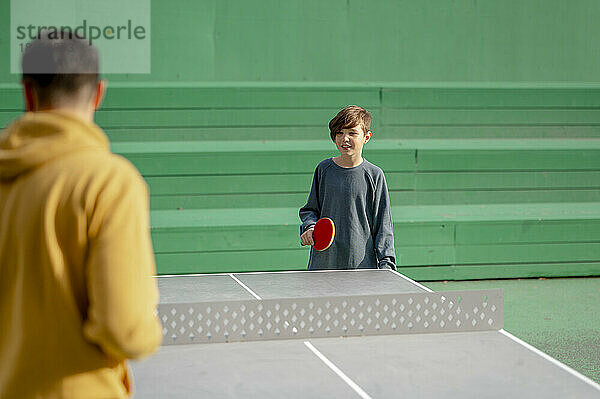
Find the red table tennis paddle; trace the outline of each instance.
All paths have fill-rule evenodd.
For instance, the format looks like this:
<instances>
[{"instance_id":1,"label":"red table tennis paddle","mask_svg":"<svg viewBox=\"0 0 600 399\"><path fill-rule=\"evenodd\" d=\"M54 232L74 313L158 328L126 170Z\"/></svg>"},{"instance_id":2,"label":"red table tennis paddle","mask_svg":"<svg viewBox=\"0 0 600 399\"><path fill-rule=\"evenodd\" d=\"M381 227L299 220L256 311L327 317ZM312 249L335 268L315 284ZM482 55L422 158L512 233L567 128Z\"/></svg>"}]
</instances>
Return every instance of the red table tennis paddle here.
<instances>
[{"instance_id":1,"label":"red table tennis paddle","mask_svg":"<svg viewBox=\"0 0 600 399\"><path fill-rule=\"evenodd\" d=\"M324 217L317 221L314 227L313 235L314 245L314 249L318 251L323 251L330 247L333 242L335 235L335 227L334 223L330 218Z\"/></svg>"}]
</instances>

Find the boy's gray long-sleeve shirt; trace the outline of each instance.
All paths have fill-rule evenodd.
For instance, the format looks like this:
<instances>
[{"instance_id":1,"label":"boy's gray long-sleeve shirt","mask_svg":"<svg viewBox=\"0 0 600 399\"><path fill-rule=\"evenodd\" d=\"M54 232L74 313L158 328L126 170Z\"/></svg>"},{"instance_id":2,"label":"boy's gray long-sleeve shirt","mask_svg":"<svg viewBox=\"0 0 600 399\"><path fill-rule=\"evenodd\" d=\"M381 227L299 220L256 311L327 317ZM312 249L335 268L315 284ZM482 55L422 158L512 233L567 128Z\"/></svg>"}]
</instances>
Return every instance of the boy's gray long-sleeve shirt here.
<instances>
[{"instance_id":1,"label":"boy's gray long-sleeve shirt","mask_svg":"<svg viewBox=\"0 0 600 399\"><path fill-rule=\"evenodd\" d=\"M350 168L342 168L330 158L321 162L315 170L311 190L306 205L300 209L299 214L302 224L300 230L301 234L314 225L319 218L328 217L334 221L336 233L333 244L326 250L320 252L311 247L308 270L333 269L380 268L396 269L392 220L388 190L383 171L378 167L365 160L358 166Z\"/></svg>"}]
</instances>

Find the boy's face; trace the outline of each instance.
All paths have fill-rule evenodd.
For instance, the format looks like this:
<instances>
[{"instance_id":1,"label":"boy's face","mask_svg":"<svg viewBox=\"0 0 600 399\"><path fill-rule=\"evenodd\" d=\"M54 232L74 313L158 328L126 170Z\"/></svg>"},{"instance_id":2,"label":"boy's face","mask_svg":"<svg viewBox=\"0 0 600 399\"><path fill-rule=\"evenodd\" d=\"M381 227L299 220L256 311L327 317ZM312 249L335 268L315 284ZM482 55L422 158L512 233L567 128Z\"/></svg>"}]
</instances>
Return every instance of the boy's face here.
<instances>
[{"instance_id":1,"label":"boy's face","mask_svg":"<svg viewBox=\"0 0 600 399\"><path fill-rule=\"evenodd\" d=\"M369 140L371 136L371 131L364 132L363 128L359 125L352 127L343 129L336 134L335 141L337 147L341 155L350 157L355 156L361 156L363 147Z\"/></svg>"}]
</instances>

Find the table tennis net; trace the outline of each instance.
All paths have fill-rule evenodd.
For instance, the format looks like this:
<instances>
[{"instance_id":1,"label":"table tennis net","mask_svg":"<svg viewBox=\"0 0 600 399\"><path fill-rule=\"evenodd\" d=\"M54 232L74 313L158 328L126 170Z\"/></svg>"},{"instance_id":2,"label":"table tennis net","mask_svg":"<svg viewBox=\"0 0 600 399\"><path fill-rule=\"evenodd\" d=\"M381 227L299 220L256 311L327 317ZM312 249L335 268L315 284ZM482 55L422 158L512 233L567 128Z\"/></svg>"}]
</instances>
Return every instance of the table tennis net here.
<instances>
[{"instance_id":1,"label":"table tennis net","mask_svg":"<svg viewBox=\"0 0 600 399\"><path fill-rule=\"evenodd\" d=\"M163 345L182 344L198 344L283 339L297 339L349 336L499 330L503 327L503 290L480 290L476 291L458 291L434 293L411 293L370 295L223 301L188 303L163 303L158 306L158 312L163 328Z\"/></svg>"}]
</instances>

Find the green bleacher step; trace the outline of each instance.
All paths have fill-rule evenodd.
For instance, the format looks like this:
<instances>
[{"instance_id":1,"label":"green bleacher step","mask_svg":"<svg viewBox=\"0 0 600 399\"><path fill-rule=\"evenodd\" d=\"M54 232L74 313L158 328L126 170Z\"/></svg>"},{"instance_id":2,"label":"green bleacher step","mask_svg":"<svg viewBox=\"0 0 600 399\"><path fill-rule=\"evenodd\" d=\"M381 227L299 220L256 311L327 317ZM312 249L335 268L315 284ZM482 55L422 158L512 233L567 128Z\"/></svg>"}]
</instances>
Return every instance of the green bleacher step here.
<instances>
[{"instance_id":1,"label":"green bleacher step","mask_svg":"<svg viewBox=\"0 0 600 399\"><path fill-rule=\"evenodd\" d=\"M483 278L496 269L503 277L528 277L533 274L548 276L571 275L574 265L581 264L577 275L599 273L600 266L600 203L572 203L568 204L534 204L459 206L393 206L394 230L398 267L412 275L424 279ZM297 208L254 209L224 209L152 212L152 231L159 273L166 274L271 270L300 270L305 268L308 258L308 248L299 245L299 221ZM541 265L547 265L546 272Z\"/></svg>"}]
</instances>

